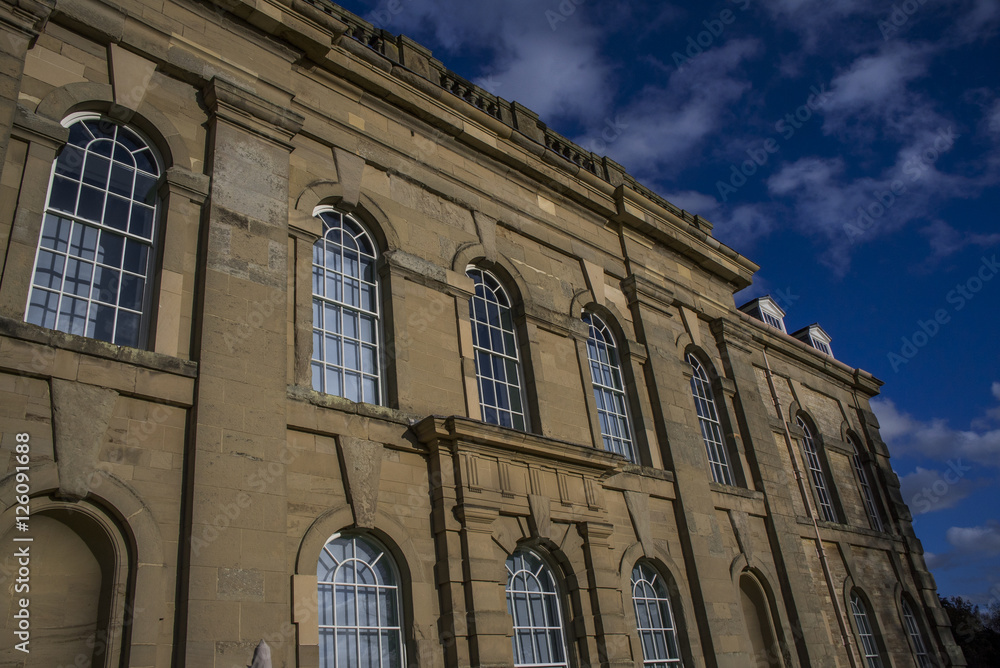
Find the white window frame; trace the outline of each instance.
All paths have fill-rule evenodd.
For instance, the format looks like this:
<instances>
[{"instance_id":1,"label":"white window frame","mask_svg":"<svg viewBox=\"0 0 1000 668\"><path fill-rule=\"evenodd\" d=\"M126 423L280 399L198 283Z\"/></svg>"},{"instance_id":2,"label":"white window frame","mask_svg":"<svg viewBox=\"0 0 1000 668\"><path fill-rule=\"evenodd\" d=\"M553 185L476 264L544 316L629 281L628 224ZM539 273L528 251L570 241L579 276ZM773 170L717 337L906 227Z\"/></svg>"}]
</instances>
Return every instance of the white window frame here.
<instances>
[{"instance_id":1,"label":"white window frame","mask_svg":"<svg viewBox=\"0 0 1000 668\"><path fill-rule=\"evenodd\" d=\"M508 556L505 565L508 575L505 591L509 614L513 624L512 647L515 668L568 668L569 661L565 637L565 625L562 615L559 590L552 570L541 556L531 550L520 549ZM544 638L549 661L539 660L539 637ZM547 620L540 622L534 617L539 608ZM518 597L523 597L524 605L518 605ZM525 640L529 641L531 647L525 647ZM534 589L529 584L529 580L535 583Z\"/></svg>"},{"instance_id":2,"label":"white window frame","mask_svg":"<svg viewBox=\"0 0 1000 668\"><path fill-rule=\"evenodd\" d=\"M162 203L158 192L164 175L164 165L154 143L138 128L92 112L70 114L60 123L68 129L91 120L115 126L114 138L94 137L84 148L66 141L52 166L46 192L45 207L31 275L31 281L24 312L26 322L119 345L145 349L148 345L162 213ZM60 183L75 184L74 212L54 208L52 200L57 177ZM62 260L57 287L40 284L39 263L43 256ZM141 279L143 292L138 308L121 305L124 278ZM100 192L101 203L100 221L80 214L82 192ZM67 298L84 307L82 328L62 325L64 302ZM95 336L97 309L114 309L111 339ZM134 340L122 342L118 335L119 318L125 312L138 317ZM51 224L58 227L59 221L70 224L63 250L58 241L50 248L42 245ZM54 323L49 323L43 312L39 323L33 302L45 295L56 300ZM101 187L87 181L87 169L93 160L98 162L108 159L108 170ZM123 223L123 230L111 224L108 203L113 201L124 207L131 221ZM130 248L144 248L146 265L142 271L125 269ZM133 231L130 210L148 212L149 235ZM70 263L89 272L89 278L77 273L78 289L86 288L86 295L67 290ZM121 239L121 257L112 264L101 241L108 237ZM112 184L116 173L121 174L122 169L130 170L129 197L124 197ZM124 128L143 146L134 151L117 142L118 128ZM71 155L83 152L78 174L75 178L64 173ZM97 286L97 272L111 276L114 292L113 298L107 296L107 286ZM110 141L114 144L108 157L89 149L98 141ZM155 168L156 173L136 167L134 156L144 153ZM149 183L145 200L135 199L139 174ZM81 252L73 254L73 240L80 229ZM117 159L123 152L128 152L131 164ZM93 244L84 240L93 232Z\"/></svg>"},{"instance_id":3,"label":"white window frame","mask_svg":"<svg viewBox=\"0 0 1000 668\"><path fill-rule=\"evenodd\" d=\"M378 246L366 227L354 217L327 206L319 206L312 213L322 222L324 233L313 245L312 262L312 335L313 347L310 364L313 390L359 402L384 405L385 395L384 369L385 355L382 344L381 287L377 266ZM339 230L343 235L350 234L357 249L328 238ZM348 272L346 264L353 254L357 254L357 272ZM357 393L351 392L350 378L357 378ZM349 299L346 292L356 290L358 299ZM349 364L348 357L353 357L357 364ZM368 306L363 302L367 290ZM367 281L365 275L366 267L370 274Z\"/></svg>"},{"instance_id":4,"label":"white window frame","mask_svg":"<svg viewBox=\"0 0 1000 668\"><path fill-rule=\"evenodd\" d=\"M869 520L872 529L880 532L884 532L884 527L873 490L869 482L865 465L861 458L860 447L856 439L851 435L849 439L853 447L852 462L858 479L863 501Z\"/></svg>"},{"instance_id":5,"label":"white window frame","mask_svg":"<svg viewBox=\"0 0 1000 668\"><path fill-rule=\"evenodd\" d=\"M911 607L908 602L907 597L903 596L901 600L905 626L913 646L914 652L918 662L919 668L933 668L933 664L929 654L922 630L918 621Z\"/></svg>"},{"instance_id":6,"label":"white window frame","mask_svg":"<svg viewBox=\"0 0 1000 668\"><path fill-rule=\"evenodd\" d=\"M485 422L522 431L528 431L529 420L525 393L524 372L520 356L518 338L513 318L512 302L501 281L491 272L475 265L468 265L465 274L475 282L475 294L469 301L478 394L481 412L481 419ZM501 388L506 398L506 406L498 395ZM481 335L484 331L489 337L489 341L483 341ZM492 402L486 396L487 391L492 392ZM498 369L503 371L503 379L498 378ZM496 318L492 318L494 306ZM488 363L488 372L483 366ZM505 416L510 424L505 424Z\"/></svg>"},{"instance_id":7,"label":"white window frame","mask_svg":"<svg viewBox=\"0 0 1000 668\"><path fill-rule=\"evenodd\" d=\"M817 498L821 516L825 521L838 522L838 517L828 482L828 478L813 435L807 423L802 417L798 415L797 423L804 433L802 441L806 462Z\"/></svg>"},{"instance_id":8,"label":"white window frame","mask_svg":"<svg viewBox=\"0 0 1000 668\"><path fill-rule=\"evenodd\" d=\"M717 483L733 486L734 480L717 407L709 378L700 360L692 353L688 353L686 359L692 370L692 376L690 384L700 427L707 453L713 479Z\"/></svg>"},{"instance_id":9,"label":"white window frame","mask_svg":"<svg viewBox=\"0 0 1000 668\"><path fill-rule=\"evenodd\" d=\"M659 572L646 562L641 561L636 563L632 571L631 580L633 607L636 617L636 623L643 655L643 665L653 668L680 668L682 663L678 632L665 582ZM641 611L645 608L645 616Z\"/></svg>"},{"instance_id":10,"label":"white window frame","mask_svg":"<svg viewBox=\"0 0 1000 668\"><path fill-rule=\"evenodd\" d=\"M874 630L868 615L867 607L857 592L851 591L851 607L860 640L860 648L869 668L883 668L882 660Z\"/></svg>"},{"instance_id":11,"label":"white window frame","mask_svg":"<svg viewBox=\"0 0 1000 668\"><path fill-rule=\"evenodd\" d=\"M376 634L378 650L377 668L401 668L406 665L403 631L403 613L398 571L394 561L383 546L366 536L354 535L342 535L338 533L330 537L325 543L317 564L318 601L321 608L317 622L320 632L320 668L351 668L358 665L377 665L362 657L362 634ZM374 624L361 624L361 593L366 598L374 596ZM341 633L354 638L354 655L343 659L338 653L338 637ZM336 543L349 545L349 553L339 562L330 546ZM371 573L374 583L358 583L359 567ZM358 546L359 541L375 555L370 561L359 555ZM385 661L388 646L383 643L393 643L398 661ZM353 612L353 624L339 622L338 615ZM344 568L353 568L352 577L338 582L338 578ZM376 565L383 560L385 567L383 575L387 581L381 581ZM334 637L328 645L324 645L324 629ZM332 578L324 579L324 572L334 565ZM383 608L383 599L387 607L391 600L393 607L387 613ZM329 615L330 624L322 624L325 615ZM345 605L338 605L343 591ZM324 605L328 602L333 603L329 609ZM324 561L333 562L324 568ZM395 619L390 618L395 611Z\"/></svg>"},{"instance_id":12,"label":"white window frame","mask_svg":"<svg viewBox=\"0 0 1000 668\"><path fill-rule=\"evenodd\" d=\"M587 351L593 391L597 409L604 449L622 455L632 462L636 461L634 449L633 431L629 414L629 399L626 393L622 365L613 333L605 322L593 312L584 312L582 319L588 326Z\"/></svg>"}]
</instances>

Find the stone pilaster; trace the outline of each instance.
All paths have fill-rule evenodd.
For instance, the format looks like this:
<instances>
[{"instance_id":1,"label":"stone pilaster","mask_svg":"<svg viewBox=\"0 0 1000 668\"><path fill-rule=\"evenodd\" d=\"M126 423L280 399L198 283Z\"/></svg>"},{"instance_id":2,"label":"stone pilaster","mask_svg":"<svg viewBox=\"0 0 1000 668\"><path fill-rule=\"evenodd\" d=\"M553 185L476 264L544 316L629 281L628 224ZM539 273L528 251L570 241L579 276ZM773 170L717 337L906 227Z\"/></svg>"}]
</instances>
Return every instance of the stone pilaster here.
<instances>
[{"instance_id":1,"label":"stone pilaster","mask_svg":"<svg viewBox=\"0 0 1000 668\"><path fill-rule=\"evenodd\" d=\"M6 152L16 111L27 52L43 29L55 5L54 0L0 0L0 175L2 175Z\"/></svg>"},{"instance_id":2,"label":"stone pilaster","mask_svg":"<svg viewBox=\"0 0 1000 668\"><path fill-rule=\"evenodd\" d=\"M204 89L204 100L210 112L210 187L201 279L203 317L196 335L199 373L193 430L194 450L187 453L189 549L183 564L180 636L187 666L226 666L245 661L262 637L269 637L276 665L294 663L295 639L288 623L290 598L286 565L286 468L294 456L285 443L285 421L272 419L284 413L287 386L286 343L289 142L302 125L302 118L287 108L288 100L277 103L215 78Z\"/></svg>"},{"instance_id":3,"label":"stone pilaster","mask_svg":"<svg viewBox=\"0 0 1000 668\"><path fill-rule=\"evenodd\" d=\"M647 375L657 428L663 442L663 457L666 466L674 470L677 495L675 511L694 607L693 612L708 667L733 668L745 665L746 657L740 650L745 633L720 529L716 519L710 469L689 387L684 375L687 366L675 343L677 323L673 321L672 293L644 277L633 274L623 281L623 289L629 301L638 336L649 352Z\"/></svg>"},{"instance_id":4,"label":"stone pilaster","mask_svg":"<svg viewBox=\"0 0 1000 668\"><path fill-rule=\"evenodd\" d=\"M834 648L829 646L823 618L813 603L809 589L803 586L814 578L808 570L791 495L798 493L791 471L786 470L779 455L766 408L772 397L761 394L754 369L750 335L744 327L721 318L712 322L711 328L721 355L725 372L735 386L735 394L732 399L736 425L740 431L744 442L754 444L745 450L746 474L764 495L764 502L768 512L766 522L772 555L779 577L781 591L774 593L783 603L792 628L784 630L783 637L790 650L793 643L802 665L821 665L834 659Z\"/></svg>"},{"instance_id":5,"label":"stone pilaster","mask_svg":"<svg viewBox=\"0 0 1000 668\"><path fill-rule=\"evenodd\" d=\"M620 590L621 580L618 570L618 564L614 563L612 549L614 525L598 522L584 522L577 525L584 542L583 548L587 570L586 574L592 612L592 618L586 621L588 628L592 625L597 646L596 658L601 667L621 666L634 666L630 652L630 643L625 622L624 598Z\"/></svg>"}]
</instances>

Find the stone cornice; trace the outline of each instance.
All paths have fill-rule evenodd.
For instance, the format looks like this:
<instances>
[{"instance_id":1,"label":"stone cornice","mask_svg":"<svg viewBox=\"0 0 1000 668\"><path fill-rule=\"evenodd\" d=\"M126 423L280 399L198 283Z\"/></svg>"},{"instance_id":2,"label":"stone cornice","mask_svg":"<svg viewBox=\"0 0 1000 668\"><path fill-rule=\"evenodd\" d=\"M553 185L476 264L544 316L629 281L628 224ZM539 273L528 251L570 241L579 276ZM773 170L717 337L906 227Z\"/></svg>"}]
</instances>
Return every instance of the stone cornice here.
<instances>
[{"instance_id":1,"label":"stone cornice","mask_svg":"<svg viewBox=\"0 0 1000 668\"><path fill-rule=\"evenodd\" d=\"M291 149L290 139L301 130L305 118L296 112L259 96L253 92L218 77L213 77L206 86L203 92L205 103L213 115L285 147Z\"/></svg>"},{"instance_id":2,"label":"stone cornice","mask_svg":"<svg viewBox=\"0 0 1000 668\"><path fill-rule=\"evenodd\" d=\"M589 470L592 475L602 475L621 469L625 462L623 457L596 448L509 429L457 416L429 416L411 427L420 442L429 445L433 443L460 450L475 449L516 454L531 460L542 462L548 465L557 462L583 470Z\"/></svg>"},{"instance_id":3,"label":"stone cornice","mask_svg":"<svg viewBox=\"0 0 1000 668\"><path fill-rule=\"evenodd\" d=\"M55 2L51 0L0 0L0 24L12 31L19 33L29 40L33 40L43 28L55 6Z\"/></svg>"}]
</instances>

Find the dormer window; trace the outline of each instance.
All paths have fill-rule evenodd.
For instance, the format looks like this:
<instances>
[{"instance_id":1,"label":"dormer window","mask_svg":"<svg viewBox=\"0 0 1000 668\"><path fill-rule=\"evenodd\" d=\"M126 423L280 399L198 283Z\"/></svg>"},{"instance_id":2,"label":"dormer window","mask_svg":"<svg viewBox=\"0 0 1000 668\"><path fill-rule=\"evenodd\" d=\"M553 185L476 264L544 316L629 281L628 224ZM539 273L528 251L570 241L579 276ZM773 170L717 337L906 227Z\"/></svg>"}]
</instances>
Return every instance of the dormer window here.
<instances>
[{"instance_id":1,"label":"dormer window","mask_svg":"<svg viewBox=\"0 0 1000 668\"><path fill-rule=\"evenodd\" d=\"M755 318L784 333L787 333L783 320L785 313L769 295L766 295L755 299L739 307L739 310Z\"/></svg>"},{"instance_id":2,"label":"dormer window","mask_svg":"<svg viewBox=\"0 0 1000 668\"><path fill-rule=\"evenodd\" d=\"M831 338L818 324L812 324L793 333L792 336L809 345L824 354L833 357L832 350L830 346Z\"/></svg>"}]
</instances>

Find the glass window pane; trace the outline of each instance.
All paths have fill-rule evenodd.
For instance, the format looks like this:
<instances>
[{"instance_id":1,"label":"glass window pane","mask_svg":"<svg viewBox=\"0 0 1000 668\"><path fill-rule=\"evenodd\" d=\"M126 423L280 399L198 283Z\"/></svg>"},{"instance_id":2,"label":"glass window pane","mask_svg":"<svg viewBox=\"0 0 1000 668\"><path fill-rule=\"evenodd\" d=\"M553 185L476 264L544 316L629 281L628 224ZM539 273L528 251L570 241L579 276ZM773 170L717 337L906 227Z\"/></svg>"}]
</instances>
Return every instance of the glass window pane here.
<instances>
[{"instance_id":1,"label":"glass window pane","mask_svg":"<svg viewBox=\"0 0 1000 668\"><path fill-rule=\"evenodd\" d=\"M30 323L49 328L56 328L57 311L59 298L57 294L43 290L33 290L26 320Z\"/></svg>"},{"instance_id":2,"label":"glass window pane","mask_svg":"<svg viewBox=\"0 0 1000 668\"><path fill-rule=\"evenodd\" d=\"M124 243L124 238L120 235L105 231L101 231L96 258L98 262L114 267L120 267L123 253Z\"/></svg>"},{"instance_id":3,"label":"glass window pane","mask_svg":"<svg viewBox=\"0 0 1000 668\"><path fill-rule=\"evenodd\" d=\"M46 215L42 233L40 246L46 248L62 252L66 252L68 245L72 225L70 220L49 214Z\"/></svg>"},{"instance_id":4,"label":"glass window pane","mask_svg":"<svg viewBox=\"0 0 1000 668\"><path fill-rule=\"evenodd\" d=\"M120 310L118 314L115 339L114 343L121 345L130 346L134 347L138 345L140 320L139 314Z\"/></svg>"},{"instance_id":5,"label":"glass window pane","mask_svg":"<svg viewBox=\"0 0 1000 668\"><path fill-rule=\"evenodd\" d=\"M98 234L98 230L88 225L74 224L71 236L70 248L69 249L70 254L90 260L94 259L96 249Z\"/></svg>"},{"instance_id":6,"label":"glass window pane","mask_svg":"<svg viewBox=\"0 0 1000 668\"><path fill-rule=\"evenodd\" d=\"M90 320L88 324L88 336L100 340L109 342L113 342L114 337L116 309L110 306L95 304L91 308Z\"/></svg>"},{"instance_id":7,"label":"glass window pane","mask_svg":"<svg viewBox=\"0 0 1000 668\"><path fill-rule=\"evenodd\" d=\"M35 274L33 282L36 285L57 290L60 289L65 267L65 256L41 250L38 255Z\"/></svg>"},{"instance_id":8,"label":"glass window pane","mask_svg":"<svg viewBox=\"0 0 1000 668\"><path fill-rule=\"evenodd\" d=\"M133 190L134 170L117 162L112 164L110 176L109 187L110 192L126 198L131 197Z\"/></svg>"},{"instance_id":9,"label":"glass window pane","mask_svg":"<svg viewBox=\"0 0 1000 668\"><path fill-rule=\"evenodd\" d=\"M60 305L58 323L58 330L77 335L85 335L86 331L86 322L88 301L65 296L62 300Z\"/></svg>"}]
</instances>

